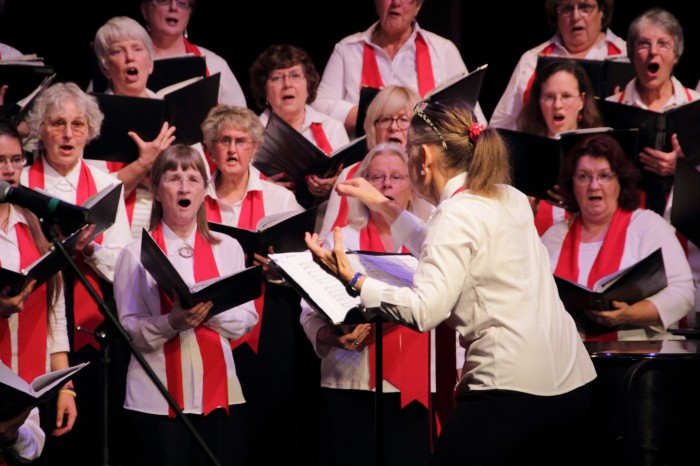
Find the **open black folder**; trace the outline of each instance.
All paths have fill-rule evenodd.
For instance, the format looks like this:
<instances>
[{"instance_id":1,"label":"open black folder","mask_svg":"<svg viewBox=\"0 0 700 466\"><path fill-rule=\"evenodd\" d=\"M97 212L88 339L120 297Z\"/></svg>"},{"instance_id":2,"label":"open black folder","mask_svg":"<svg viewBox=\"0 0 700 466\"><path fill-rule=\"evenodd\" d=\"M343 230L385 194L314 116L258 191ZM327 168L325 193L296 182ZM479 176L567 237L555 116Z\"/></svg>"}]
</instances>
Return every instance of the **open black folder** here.
<instances>
[{"instance_id":1,"label":"open black folder","mask_svg":"<svg viewBox=\"0 0 700 466\"><path fill-rule=\"evenodd\" d=\"M0 422L14 418L27 409L35 407L46 401L65 385L75 374L89 364L89 362L82 363L71 367L46 373L35 378L30 384L16 374L8 367L0 361Z\"/></svg>"},{"instance_id":2,"label":"open black folder","mask_svg":"<svg viewBox=\"0 0 700 466\"><path fill-rule=\"evenodd\" d=\"M670 217L671 224L690 241L700 247L700 172L684 158L679 158L676 163L676 171L674 179L673 196Z\"/></svg>"},{"instance_id":3,"label":"open black folder","mask_svg":"<svg viewBox=\"0 0 700 466\"><path fill-rule=\"evenodd\" d=\"M342 281L330 273L315 261L310 251L306 251L268 255L272 263L306 301L330 323L336 325L368 322L376 316L376 312L361 312L360 298L351 295ZM419 260L409 254L387 254L362 251L346 251L353 270L395 286L412 286L413 276Z\"/></svg>"},{"instance_id":4,"label":"open black folder","mask_svg":"<svg viewBox=\"0 0 700 466\"><path fill-rule=\"evenodd\" d=\"M632 304L651 296L664 289L667 285L667 281L661 247L648 256L631 266L602 278L596 282L592 291L586 287L559 277L554 276L558 289L559 295L567 311L575 315L585 310L613 310L612 300L619 301Z\"/></svg>"},{"instance_id":5,"label":"open black folder","mask_svg":"<svg viewBox=\"0 0 700 466\"><path fill-rule=\"evenodd\" d=\"M56 77L54 72L53 74L46 76L41 83L26 96L14 103L10 103L0 106L0 117L9 120L12 124L16 126L25 118L38 96L52 84Z\"/></svg>"},{"instance_id":6,"label":"open black folder","mask_svg":"<svg viewBox=\"0 0 700 466\"><path fill-rule=\"evenodd\" d=\"M580 64L586 73L593 86L596 97L603 99L615 93L616 88L623 89L635 76L635 72L631 63L627 57L616 56L607 58L603 60L581 59L566 57L547 55L538 55L536 71L551 63L570 60Z\"/></svg>"},{"instance_id":7,"label":"open black folder","mask_svg":"<svg viewBox=\"0 0 700 466\"><path fill-rule=\"evenodd\" d=\"M694 164L700 164L700 131L698 131L698 121L700 121L700 99L686 104L673 107L663 112L657 112L610 101L601 101L597 104L607 125L617 129L638 128L640 136L639 148L649 147L668 152L672 150L671 137L674 133L678 135L679 142L687 159Z\"/></svg>"},{"instance_id":8,"label":"open black folder","mask_svg":"<svg viewBox=\"0 0 700 466\"><path fill-rule=\"evenodd\" d=\"M147 82L147 88L152 91L156 92L171 85L199 76L206 77L206 61L204 57L190 54L171 57L161 58L154 60L154 68Z\"/></svg>"},{"instance_id":9,"label":"open black folder","mask_svg":"<svg viewBox=\"0 0 700 466\"><path fill-rule=\"evenodd\" d=\"M8 87L4 97L4 105L14 104L20 101L32 93L36 88L40 86L45 79L55 73L54 67L35 63L18 63L4 64L0 59L0 86L7 85Z\"/></svg>"},{"instance_id":10,"label":"open black folder","mask_svg":"<svg viewBox=\"0 0 700 466\"><path fill-rule=\"evenodd\" d=\"M267 256L270 245L275 253L298 252L307 248L304 238L305 232L313 232L315 227L318 206L304 210L284 212L264 217L259 221L255 231L245 229L212 222L208 222L210 230L231 236L239 242L246 255L246 264L252 265L254 253Z\"/></svg>"},{"instance_id":11,"label":"open black folder","mask_svg":"<svg viewBox=\"0 0 700 466\"><path fill-rule=\"evenodd\" d=\"M423 98L432 102L451 100L458 100L464 102L472 111L476 108L486 70L489 65L485 64L470 72L465 72L454 76L432 90L426 94ZM376 95L381 91L378 88L363 86L360 91L356 124L356 132L359 136L364 134L364 122L366 118L367 109Z\"/></svg>"},{"instance_id":12,"label":"open black folder","mask_svg":"<svg viewBox=\"0 0 700 466\"><path fill-rule=\"evenodd\" d=\"M183 308L190 308L199 302L211 301L214 305L209 313L209 317L217 314L259 297L262 293L262 266L250 267L236 273L197 283L191 286L187 285L170 261L148 232L144 229L142 235L140 261L159 286L171 299L174 297L173 292L177 292Z\"/></svg>"},{"instance_id":13,"label":"open black folder","mask_svg":"<svg viewBox=\"0 0 700 466\"><path fill-rule=\"evenodd\" d=\"M253 165L268 177L284 172L288 179L294 182L296 199L305 209L312 205L314 198L309 192L306 186L305 176L315 174L324 177L331 176L341 164L346 167L362 160L367 153L366 137L357 138L344 146L336 149L328 156L312 142L274 113L270 112L269 118L265 131L264 140L253 161Z\"/></svg>"},{"instance_id":14,"label":"open black folder","mask_svg":"<svg viewBox=\"0 0 700 466\"><path fill-rule=\"evenodd\" d=\"M62 270L67 264L67 260L59 250L52 246L51 249L44 254L26 268L17 272L0 267L0 283L2 287L10 286L10 295L14 296L20 293L23 288L32 280L36 280L35 289L42 285L54 275ZM82 229L76 231L61 242L68 255L72 253L82 233Z\"/></svg>"},{"instance_id":15,"label":"open black folder","mask_svg":"<svg viewBox=\"0 0 700 466\"><path fill-rule=\"evenodd\" d=\"M126 162L132 162L138 158L138 150L136 144L128 135L129 130L135 132L145 141L152 141L158 134L165 120L176 127L175 142L189 145L201 142L202 136L200 127L210 109L217 105L220 73L204 78L195 78L183 87L174 86L161 89L158 94L162 97L153 99L106 94L94 94L105 117L100 136L86 145L84 157L90 159Z\"/></svg>"},{"instance_id":16,"label":"open black folder","mask_svg":"<svg viewBox=\"0 0 700 466\"><path fill-rule=\"evenodd\" d=\"M498 132L507 145L511 164L513 186L525 194L540 199L548 199L547 191L557 184L561 163L568 150L582 137L597 134L610 134L619 142L628 157L637 163L638 154L637 147L637 130L620 130L616 131L607 127L600 127L561 133L555 138L551 138L517 131L499 128Z\"/></svg>"}]
</instances>

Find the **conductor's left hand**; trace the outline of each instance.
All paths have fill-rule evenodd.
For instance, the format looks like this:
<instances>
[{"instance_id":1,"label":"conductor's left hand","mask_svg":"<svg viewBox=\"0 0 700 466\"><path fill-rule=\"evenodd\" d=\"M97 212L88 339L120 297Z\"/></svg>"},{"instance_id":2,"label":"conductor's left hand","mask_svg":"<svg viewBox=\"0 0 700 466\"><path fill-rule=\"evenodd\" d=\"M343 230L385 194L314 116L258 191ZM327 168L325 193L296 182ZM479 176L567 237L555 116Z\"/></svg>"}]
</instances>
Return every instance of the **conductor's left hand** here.
<instances>
[{"instance_id":1,"label":"conductor's left hand","mask_svg":"<svg viewBox=\"0 0 700 466\"><path fill-rule=\"evenodd\" d=\"M319 239L316 233L313 234L305 233L305 241L312 254L335 275L345 282L349 282L354 277L354 272L351 267L343 246L341 229L337 227L333 230L334 240L334 247L332 251L326 250L319 245Z\"/></svg>"}]
</instances>

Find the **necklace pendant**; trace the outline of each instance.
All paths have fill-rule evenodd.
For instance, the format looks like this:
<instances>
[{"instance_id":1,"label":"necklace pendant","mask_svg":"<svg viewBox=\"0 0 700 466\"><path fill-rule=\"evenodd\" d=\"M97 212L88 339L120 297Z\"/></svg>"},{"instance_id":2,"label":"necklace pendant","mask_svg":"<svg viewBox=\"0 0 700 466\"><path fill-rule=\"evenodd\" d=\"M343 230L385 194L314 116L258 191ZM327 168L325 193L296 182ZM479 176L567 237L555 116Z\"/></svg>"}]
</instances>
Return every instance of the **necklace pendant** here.
<instances>
[{"instance_id":1,"label":"necklace pendant","mask_svg":"<svg viewBox=\"0 0 700 466\"><path fill-rule=\"evenodd\" d=\"M184 258L190 258L192 257L194 252L193 248L188 245L184 245L177 251L180 256Z\"/></svg>"}]
</instances>

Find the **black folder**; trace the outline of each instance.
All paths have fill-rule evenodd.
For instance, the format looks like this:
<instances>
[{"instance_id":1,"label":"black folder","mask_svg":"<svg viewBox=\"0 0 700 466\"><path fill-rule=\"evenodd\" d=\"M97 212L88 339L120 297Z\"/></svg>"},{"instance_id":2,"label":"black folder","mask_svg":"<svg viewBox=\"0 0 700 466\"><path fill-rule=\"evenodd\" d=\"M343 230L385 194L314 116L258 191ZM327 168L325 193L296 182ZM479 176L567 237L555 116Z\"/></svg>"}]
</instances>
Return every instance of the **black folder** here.
<instances>
[{"instance_id":1,"label":"black folder","mask_svg":"<svg viewBox=\"0 0 700 466\"><path fill-rule=\"evenodd\" d=\"M145 229L142 234L140 259L142 264L164 292L173 300L173 291L177 292L183 308L191 308L198 303L208 301L213 302L213 307L209 313L209 317L255 299L262 294L262 266L250 267L236 273L197 283L191 286L187 285L164 253Z\"/></svg>"},{"instance_id":2,"label":"black folder","mask_svg":"<svg viewBox=\"0 0 700 466\"><path fill-rule=\"evenodd\" d=\"M599 280L594 287L595 292L586 287L562 278L554 276L558 289L559 295L567 311L576 316L585 310L613 310L612 300L619 301L632 304L655 294L667 287L667 281L661 247L648 256L633 265Z\"/></svg>"},{"instance_id":3,"label":"black folder","mask_svg":"<svg viewBox=\"0 0 700 466\"><path fill-rule=\"evenodd\" d=\"M663 112L657 112L611 101L599 101L599 108L607 126L617 129L638 128L640 136L639 148L650 147L667 152L671 151L671 135L676 133L686 158L693 164L700 164L700 132L697 125L700 121L700 99L686 104L673 107Z\"/></svg>"},{"instance_id":4,"label":"black folder","mask_svg":"<svg viewBox=\"0 0 700 466\"><path fill-rule=\"evenodd\" d=\"M49 372L36 377L30 384L25 381L2 362L0 362L0 422L12 419L27 409L35 407L48 400L82 369L90 363L86 362L63 369Z\"/></svg>"},{"instance_id":5,"label":"black folder","mask_svg":"<svg viewBox=\"0 0 700 466\"><path fill-rule=\"evenodd\" d=\"M0 267L0 281L2 287L9 286L9 292L12 297L19 294L30 281L36 280L35 289L39 287L47 281L54 275L62 270L67 264L67 260L59 250L52 245L49 251L48 251L26 268L17 272ZM82 233L82 229L76 231L61 242L64 249L70 255L73 251Z\"/></svg>"},{"instance_id":6,"label":"black folder","mask_svg":"<svg viewBox=\"0 0 700 466\"><path fill-rule=\"evenodd\" d=\"M465 72L454 76L432 90L425 95L424 99L433 102L449 100L456 100L464 102L473 112L476 108L486 70L489 65L485 64L470 72ZM373 87L363 86L360 91L356 124L356 134L360 135L364 135L364 124L366 117L367 110L372 101L381 90Z\"/></svg>"},{"instance_id":7,"label":"black folder","mask_svg":"<svg viewBox=\"0 0 700 466\"><path fill-rule=\"evenodd\" d=\"M511 166L513 186L527 195L540 199L548 199L547 191L557 184L561 164L565 155L581 137L597 134L610 134L620 143L627 156L636 164L638 158L637 141L638 137L637 130L613 130L607 127L600 127L561 133L557 138L552 138L511 130L499 128L498 131L508 148Z\"/></svg>"},{"instance_id":8,"label":"black folder","mask_svg":"<svg viewBox=\"0 0 700 466\"><path fill-rule=\"evenodd\" d=\"M324 177L331 176L341 164L346 167L362 160L368 152L365 136L357 138L341 148L337 148L328 156L312 142L274 113L270 112L269 120L265 129L264 140L253 161L253 165L268 177L284 172L289 180L294 182L296 199L303 207L308 208L313 204L314 198L309 192L306 185L305 176L315 174Z\"/></svg>"},{"instance_id":9,"label":"black folder","mask_svg":"<svg viewBox=\"0 0 700 466\"><path fill-rule=\"evenodd\" d=\"M209 229L230 236L239 242L245 253L247 265L252 265L254 253L267 257L269 247L272 246L274 253L299 252L307 249L304 237L305 232L313 232L315 228L318 206L306 210L285 212L278 214L267 216L260 220L255 231L226 225L209 221Z\"/></svg>"},{"instance_id":10,"label":"black folder","mask_svg":"<svg viewBox=\"0 0 700 466\"><path fill-rule=\"evenodd\" d=\"M52 84L56 77L55 73L45 77L41 83L25 97L18 101L0 106L0 117L9 121L16 126L22 121L30 110L34 102L44 90L45 90Z\"/></svg>"},{"instance_id":11,"label":"black folder","mask_svg":"<svg viewBox=\"0 0 700 466\"><path fill-rule=\"evenodd\" d=\"M622 89L636 76L633 66L627 57L613 57L602 60L582 59L548 55L538 55L537 71L550 63L569 60L577 62L584 70L588 76L594 89L595 96L603 99L615 93L616 88Z\"/></svg>"},{"instance_id":12,"label":"black folder","mask_svg":"<svg viewBox=\"0 0 700 466\"><path fill-rule=\"evenodd\" d=\"M676 163L676 170L674 182L673 195L670 217L671 224L690 241L700 247L700 172L685 159L679 158Z\"/></svg>"},{"instance_id":13,"label":"black folder","mask_svg":"<svg viewBox=\"0 0 700 466\"><path fill-rule=\"evenodd\" d=\"M4 105L13 104L25 98L41 85L44 80L55 73L54 67L41 64L30 64L26 63L20 64L3 64L0 60L0 86L7 84L8 88L4 97Z\"/></svg>"},{"instance_id":14,"label":"black folder","mask_svg":"<svg viewBox=\"0 0 700 466\"><path fill-rule=\"evenodd\" d=\"M154 68L147 82L147 88L152 91L156 92L168 86L196 77L202 77L206 76L206 61L204 57L189 54L171 57L161 58L154 60Z\"/></svg>"},{"instance_id":15,"label":"black folder","mask_svg":"<svg viewBox=\"0 0 700 466\"><path fill-rule=\"evenodd\" d=\"M154 99L105 94L94 94L105 117L101 131L101 135L86 146L84 157L90 159L126 162L132 162L138 158L137 146L127 133L134 130L144 141L150 141L156 138L165 120L176 127L175 142L189 145L201 142L202 136L200 127L210 109L217 105L220 73L200 79L182 88L169 92L160 89L164 99Z\"/></svg>"}]
</instances>

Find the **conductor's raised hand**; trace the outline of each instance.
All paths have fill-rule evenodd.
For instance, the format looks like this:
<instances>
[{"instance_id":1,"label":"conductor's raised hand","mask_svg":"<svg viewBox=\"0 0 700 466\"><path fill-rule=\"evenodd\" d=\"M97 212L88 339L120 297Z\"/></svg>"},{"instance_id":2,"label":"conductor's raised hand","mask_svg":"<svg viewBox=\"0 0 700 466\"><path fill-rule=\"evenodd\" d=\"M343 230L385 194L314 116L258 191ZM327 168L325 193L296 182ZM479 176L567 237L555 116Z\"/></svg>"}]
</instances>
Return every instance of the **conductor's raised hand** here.
<instances>
[{"instance_id":1,"label":"conductor's raised hand","mask_svg":"<svg viewBox=\"0 0 700 466\"><path fill-rule=\"evenodd\" d=\"M211 301L202 302L195 305L190 309L183 309L177 292L174 291L173 307L168 315L168 320L172 328L182 331L198 327L206 318L213 305Z\"/></svg>"},{"instance_id":2,"label":"conductor's raised hand","mask_svg":"<svg viewBox=\"0 0 700 466\"><path fill-rule=\"evenodd\" d=\"M374 186L365 179L360 177L361 178L352 178L337 184L336 189L339 195L344 196L355 197L368 207L371 210L378 211L382 205L391 201Z\"/></svg>"}]
</instances>

